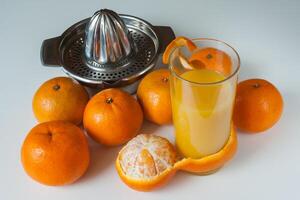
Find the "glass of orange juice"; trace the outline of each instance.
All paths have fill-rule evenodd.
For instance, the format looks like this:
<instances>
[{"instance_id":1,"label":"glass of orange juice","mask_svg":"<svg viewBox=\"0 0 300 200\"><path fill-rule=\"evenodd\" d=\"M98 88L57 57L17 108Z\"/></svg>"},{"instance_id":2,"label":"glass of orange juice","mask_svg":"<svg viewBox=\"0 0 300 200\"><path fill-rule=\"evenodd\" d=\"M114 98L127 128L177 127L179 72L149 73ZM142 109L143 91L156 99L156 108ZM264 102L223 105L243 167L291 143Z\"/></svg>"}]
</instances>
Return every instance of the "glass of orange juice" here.
<instances>
[{"instance_id":1,"label":"glass of orange juice","mask_svg":"<svg viewBox=\"0 0 300 200\"><path fill-rule=\"evenodd\" d=\"M171 97L176 143L177 148L184 157L199 158L213 154L221 150L228 140L230 135L233 109L235 97L238 73L240 65L240 61L238 53L230 46L222 41L211 39L195 39L192 40L196 47L192 50L183 46L174 48L171 53L169 59L169 66L171 73L170 81L171 89Z\"/></svg>"}]
</instances>

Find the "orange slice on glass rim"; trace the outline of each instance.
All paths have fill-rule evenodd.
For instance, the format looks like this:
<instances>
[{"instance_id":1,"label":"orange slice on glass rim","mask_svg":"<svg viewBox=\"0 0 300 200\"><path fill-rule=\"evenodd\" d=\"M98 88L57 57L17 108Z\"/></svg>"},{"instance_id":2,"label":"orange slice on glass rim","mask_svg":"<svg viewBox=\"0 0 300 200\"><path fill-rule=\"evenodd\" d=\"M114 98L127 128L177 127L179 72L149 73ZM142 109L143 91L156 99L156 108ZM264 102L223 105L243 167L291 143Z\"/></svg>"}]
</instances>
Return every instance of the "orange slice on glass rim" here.
<instances>
[{"instance_id":1,"label":"orange slice on glass rim","mask_svg":"<svg viewBox=\"0 0 300 200\"><path fill-rule=\"evenodd\" d=\"M230 136L224 147L217 153L198 159L187 158L179 159L173 145L166 139L160 136L144 134L139 135L131 140L119 153L115 163L118 174L123 182L133 189L141 191L150 191L166 184L173 176L177 170L180 170L200 174L207 174L220 168L234 156L237 149L237 138L235 129L232 127Z\"/></svg>"}]
</instances>

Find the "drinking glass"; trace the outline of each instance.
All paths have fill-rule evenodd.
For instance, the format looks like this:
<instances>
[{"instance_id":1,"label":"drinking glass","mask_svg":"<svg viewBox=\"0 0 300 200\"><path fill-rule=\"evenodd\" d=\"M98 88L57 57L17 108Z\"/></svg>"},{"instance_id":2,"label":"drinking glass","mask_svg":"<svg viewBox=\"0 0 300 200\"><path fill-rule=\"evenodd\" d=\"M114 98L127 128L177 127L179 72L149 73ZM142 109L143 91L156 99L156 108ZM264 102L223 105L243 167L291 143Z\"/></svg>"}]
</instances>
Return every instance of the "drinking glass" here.
<instances>
[{"instance_id":1,"label":"drinking glass","mask_svg":"<svg viewBox=\"0 0 300 200\"><path fill-rule=\"evenodd\" d=\"M199 158L213 154L221 150L229 138L232 124L232 117L235 98L237 81L240 64L239 55L232 47L224 42L213 39L194 39L193 41L197 48L191 52L189 49L183 46L174 48L171 53L169 59L169 68L171 72L170 81L173 118L175 129L176 146L179 151L184 157ZM206 57L201 57L202 53ZM206 54L202 52L209 52Z\"/></svg>"}]
</instances>

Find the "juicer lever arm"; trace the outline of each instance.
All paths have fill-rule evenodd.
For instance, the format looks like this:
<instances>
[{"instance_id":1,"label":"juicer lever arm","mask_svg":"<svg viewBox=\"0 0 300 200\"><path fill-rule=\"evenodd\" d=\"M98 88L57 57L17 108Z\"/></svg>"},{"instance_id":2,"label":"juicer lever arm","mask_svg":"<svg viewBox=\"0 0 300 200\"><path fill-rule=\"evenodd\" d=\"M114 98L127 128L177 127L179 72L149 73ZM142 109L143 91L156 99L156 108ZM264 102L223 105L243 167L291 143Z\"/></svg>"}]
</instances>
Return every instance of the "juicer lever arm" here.
<instances>
[{"instance_id":1,"label":"juicer lever arm","mask_svg":"<svg viewBox=\"0 0 300 200\"><path fill-rule=\"evenodd\" d=\"M166 47L167 47L170 42L175 39L175 34L172 29L171 27L165 26L154 26L154 29L159 39L160 45L159 52L160 54L164 52Z\"/></svg>"},{"instance_id":2,"label":"juicer lever arm","mask_svg":"<svg viewBox=\"0 0 300 200\"><path fill-rule=\"evenodd\" d=\"M59 46L61 41L61 37L57 37L44 40L41 47L40 54L41 61L43 65L50 66L59 66L61 65L59 53Z\"/></svg>"}]
</instances>

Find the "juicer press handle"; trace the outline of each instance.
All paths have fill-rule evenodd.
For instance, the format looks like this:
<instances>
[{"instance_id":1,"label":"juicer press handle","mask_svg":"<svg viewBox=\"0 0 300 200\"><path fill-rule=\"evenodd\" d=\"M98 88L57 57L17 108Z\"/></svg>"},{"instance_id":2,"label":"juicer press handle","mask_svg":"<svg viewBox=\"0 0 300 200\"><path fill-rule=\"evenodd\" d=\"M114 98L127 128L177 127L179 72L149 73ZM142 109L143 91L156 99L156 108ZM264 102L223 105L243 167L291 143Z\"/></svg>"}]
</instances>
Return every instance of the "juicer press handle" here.
<instances>
[{"instance_id":1,"label":"juicer press handle","mask_svg":"<svg viewBox=\"0 0 300 200\"><path fill-rule=\"evenodd\" d=\"M159 54L163 53L170 42L174 40L175 38L175 34L172 29L171 27L165 26L154 26L154 30L156 33L158 37L160 43Z\"/></svg>"},{"instance_id":2,"label":"juicer press handle","mask_svg":"<svg viewBox=\"0 0 300 200\"><path fill-rule=\"evenodd\" d=\"M59 53L59 46L61 41L61 37L57 37L44 40L41 47L40 54L41 61L43 65L48 66L59 66L61 65Z\"/></svg>"}]
</instances>

